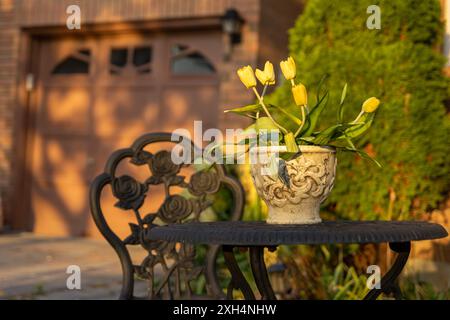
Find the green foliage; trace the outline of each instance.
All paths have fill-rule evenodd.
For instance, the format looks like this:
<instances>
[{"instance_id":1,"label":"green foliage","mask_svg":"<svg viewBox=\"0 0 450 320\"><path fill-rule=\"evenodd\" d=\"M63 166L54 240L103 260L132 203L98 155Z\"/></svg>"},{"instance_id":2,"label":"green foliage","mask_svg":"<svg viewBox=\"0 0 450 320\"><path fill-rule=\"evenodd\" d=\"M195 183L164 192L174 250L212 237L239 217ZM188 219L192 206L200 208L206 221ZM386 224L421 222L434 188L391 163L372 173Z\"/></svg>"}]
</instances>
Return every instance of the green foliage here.
<instances>
[{"instance_id":1,"label":"green foliage","mask_svg":"<svg viewBox=\"0 0 450 320\"><path fill-rule=\"evenodd\" d=\"M279 258L287 267L289 276L286 277L287 287L291 288L291 299L320 299L343 300L360 300L366 295L368 291L366 283L367 279L367 275L353 266L348 266L343 262L350 257L359 253L358 246L347 245L343 246L339 245L335 246L322 245L318 246L308 246L301 245L297 246L280 246L277 252Z\"/></svg>"},{"instance_id":2,"label":"green foliage","mask_svg":"<svg viewBox=\"0 0 450 320\"><path fill-rule=\"evenodd\" d=\"M430 283L425 282L410 278L405 278L400 284L402 294L406 300L450 300L450 289L444 290L438 290Z\"/></svg>"},{"instance_id":3,"label":"green foliage","mask_svg":"<svg viewBox=\"0 0 450 320\"><path fill-rule=\"evenodd\" d=\"M367 284L367 277L364 275L358 275L354 268L355 267L349 267L343 263L341 263L336 266L333 273L329 268L322 276L322 280L327 290L327 299L334 300L361 300L368 293Z\"/></svg>"},{"instance_id":4,"label":"green foliage","mask_svg":"<svg viewBox=\"0 0 450 320\"><path fill-rule=\"evenodd\" d=\"M412 209L419 211L435 206L449 188L450 125L443 101L448 98L449 80L443 76L444 59L438 51L442 35L439 1L403 0L351 0L347 1L309 0L305 9L290 32L290 51L297 64L297 79L306 85L311 97L324 74L329 74L326 84L331 101L340 102L344 85L348 83L346 90L345 113L333 104L324 109L317 127L323 129L335 123L337 116L348 122L359 112L363 100L369 96L377 96L382 102L371 130L355 140L355 145L378 159L383 166L380 170L368 161L360 161L354 153L339 153L338 158L337 180L328 204L338 217L353 219L406 219L411 217ZM381 7L381 30L370 30L366 28L367 7L373 3ZM283 105L291 102L290 84L286 81L267 101L272 104ZM361 129L353 126L349 131Z\"/></svg>"}]
</instances>

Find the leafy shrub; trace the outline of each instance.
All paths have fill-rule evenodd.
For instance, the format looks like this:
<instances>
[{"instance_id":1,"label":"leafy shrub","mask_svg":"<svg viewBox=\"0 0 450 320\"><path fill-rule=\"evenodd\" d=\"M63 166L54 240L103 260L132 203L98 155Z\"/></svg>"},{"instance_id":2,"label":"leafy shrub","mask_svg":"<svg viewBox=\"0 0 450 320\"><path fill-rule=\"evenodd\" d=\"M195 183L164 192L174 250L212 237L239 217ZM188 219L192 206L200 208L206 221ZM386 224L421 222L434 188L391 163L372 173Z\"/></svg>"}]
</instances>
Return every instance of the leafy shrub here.
<instances>
[{"instance_id":1,"label":"leafy shrub","mask_svg":"<svg viewBox=\"0 0 450 320\"><path fill-rule=\"evenodd\" d=\"M443 74L444 59L439 52L442 30L439 1L403 0L349 0L344 2L327 0L309 0L305 9L290 32L290 50L297 63L297 71L299 78L312 94L324 73L330 74L327 83L331 100L338 101L345 83L349 83L345 117L349 118L359 111L361 101L367 96L377 96L383 102L374 125L369 132L357 141L357 146L376 158L383 166L380 170L370 162L362 161L353 154L341 153L338 157L337 181L328 202L328 208L341 218L358 219L405 219L411 217L412 210L421 211L434 206L449 189L450 162L448 161L450 128L444 102L449 96L449 81ZM381 8L381 30L370 30L366 27L367 7L374 4ZM284 83L269 99L273 103L281 106L291 101L290 83ZM321 127L325 127L336 120L337 109L329 108L324 111Z\"/></svg>"}]
</instances>

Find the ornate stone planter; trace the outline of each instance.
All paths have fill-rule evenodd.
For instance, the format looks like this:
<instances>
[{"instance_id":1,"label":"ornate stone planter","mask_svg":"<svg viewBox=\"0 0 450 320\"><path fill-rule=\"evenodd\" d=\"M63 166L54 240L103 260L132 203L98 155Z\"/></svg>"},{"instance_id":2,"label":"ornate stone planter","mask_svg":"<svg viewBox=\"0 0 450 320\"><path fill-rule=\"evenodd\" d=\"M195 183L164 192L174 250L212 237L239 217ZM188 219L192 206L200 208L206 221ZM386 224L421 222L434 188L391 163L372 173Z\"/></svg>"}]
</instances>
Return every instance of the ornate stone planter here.
<instances>
[{"instance_id":1,"label":"ornate stone planter","mask_svg":"<svg viewBox=\"0 0 450 320\"><path fill-rule=\"evenodd\" d=\"M331 147L313 146L299 146L301 153L298 157L286 162L290 183L288 187L278 176L268 175L270 164L269 162L264 163L258 162L251 165L251 174L256 188L259 195L265 202L269 209L267 223L278 224L311 224L320 223L321 219L319 213L320 205L328 196L334 184L336 165L336 153L335 149ZM285 147L256 148L252 149L251 153L254 157L256 153L268 153L285 151Z\"/></svg>"}]
</instances>

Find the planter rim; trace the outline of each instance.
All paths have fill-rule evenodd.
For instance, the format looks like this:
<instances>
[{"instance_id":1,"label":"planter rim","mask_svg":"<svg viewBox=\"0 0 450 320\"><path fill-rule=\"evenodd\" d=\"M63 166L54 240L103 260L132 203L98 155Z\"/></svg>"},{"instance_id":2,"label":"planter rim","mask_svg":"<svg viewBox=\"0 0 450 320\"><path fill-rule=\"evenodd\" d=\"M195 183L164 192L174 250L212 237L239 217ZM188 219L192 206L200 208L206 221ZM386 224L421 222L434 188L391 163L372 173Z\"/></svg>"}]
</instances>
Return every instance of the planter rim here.
<instances>
[{"instance_id":1,"label":"planter rim","mask_svg":"<svg viewBox=\"0 0 450 320\"><path fill-rule=\"evenodd\" d=\"M299 145L298 147L302 153L336 153L336 148L331 146L323 146L303 145ZM255 147L249 150L252 153L263 151L278 152L283 152L287 150L286 146L266 146L262 147Z\"/></svg>"}]
</instances>

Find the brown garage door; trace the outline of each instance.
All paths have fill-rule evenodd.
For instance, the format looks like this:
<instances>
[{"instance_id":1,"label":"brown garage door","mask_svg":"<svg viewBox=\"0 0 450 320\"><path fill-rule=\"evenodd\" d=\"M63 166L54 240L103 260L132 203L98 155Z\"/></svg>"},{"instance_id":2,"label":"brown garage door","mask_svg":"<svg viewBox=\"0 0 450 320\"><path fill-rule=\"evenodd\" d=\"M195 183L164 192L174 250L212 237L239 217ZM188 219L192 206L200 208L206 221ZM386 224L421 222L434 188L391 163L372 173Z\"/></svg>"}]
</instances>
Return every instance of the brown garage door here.
<instances>
[{"instance_id":1,"label":"brown garage door","mask_svg":"<svg viewBox=\"0 0 450 320\"><path fill-rule=\"evenodd\" d=\"M203 120L204 127L216 127L218 102L218 83L217 66L222 56L221 47L221 33L212 31L198 33L190 32L147 36L129 34L118 36L86 37L82 39L48 39L41 42L40 50L39 77L37 85L37 111L35 117L36 123L32 149L31 188L30 206L32 230L38 233L57 235L96 235L90 218L87 197L89 184L93 177L101 171L108 156L113 150L127 146L142 133L180 128L192 129L194 120ZM126 219L122 213L114 216L116 225L122 225Z\"/></svg>"}]
</instances>

